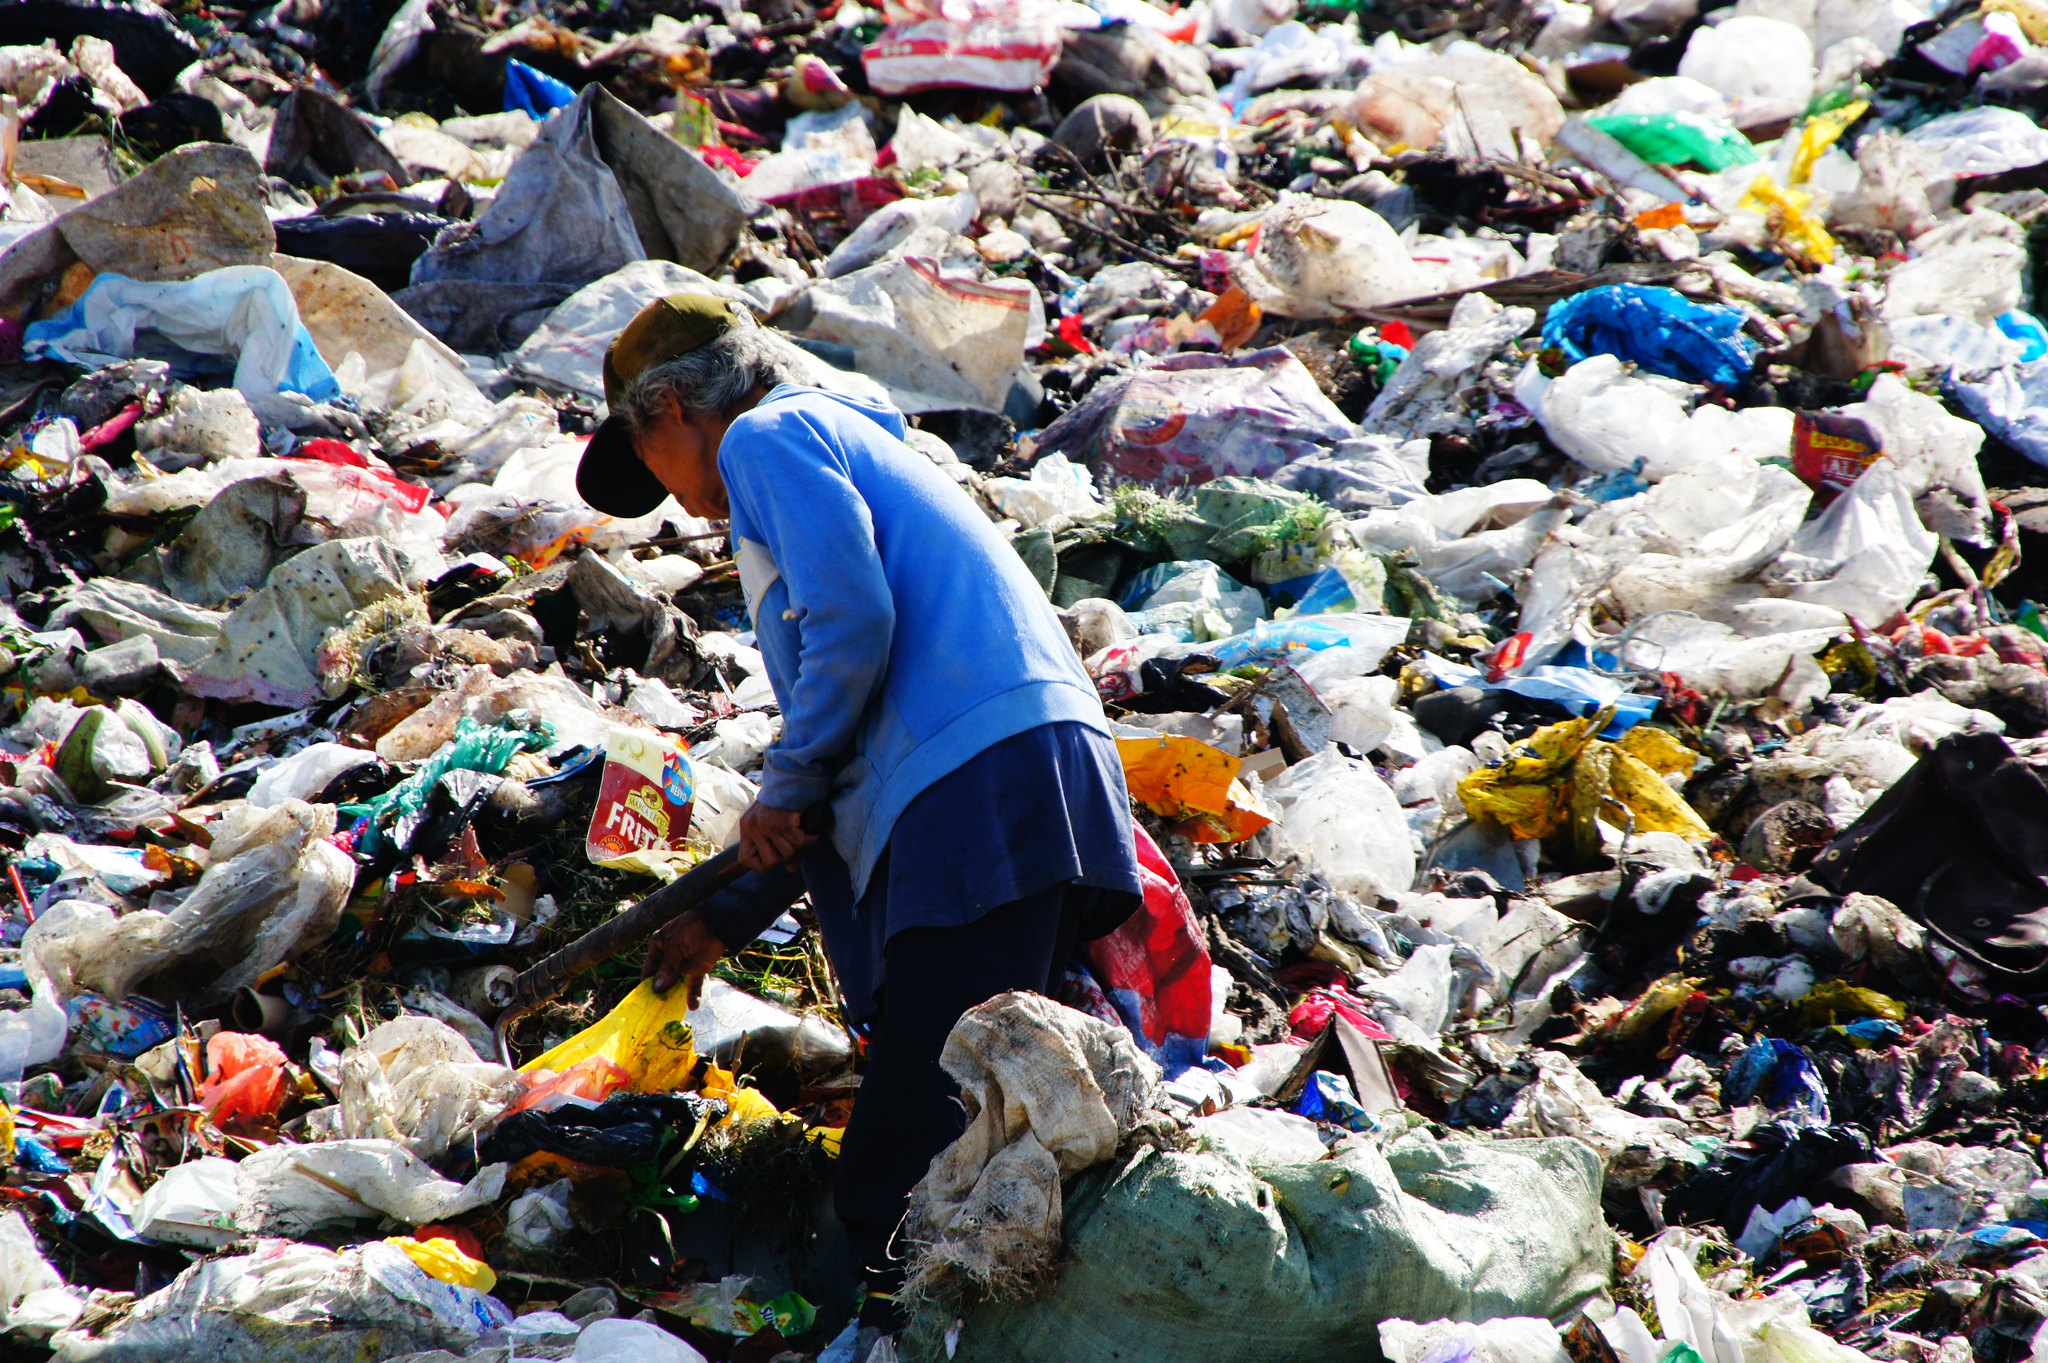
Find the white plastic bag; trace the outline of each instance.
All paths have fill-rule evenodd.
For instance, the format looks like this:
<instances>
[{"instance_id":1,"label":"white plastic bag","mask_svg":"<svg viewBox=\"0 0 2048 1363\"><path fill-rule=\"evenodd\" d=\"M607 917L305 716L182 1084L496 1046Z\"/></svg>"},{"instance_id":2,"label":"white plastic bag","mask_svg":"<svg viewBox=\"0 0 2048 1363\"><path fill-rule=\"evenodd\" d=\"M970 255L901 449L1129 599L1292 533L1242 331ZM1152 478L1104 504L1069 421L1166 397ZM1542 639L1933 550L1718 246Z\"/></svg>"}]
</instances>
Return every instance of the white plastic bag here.
<instances>
[{"instance_id":1,"label":"white plastic bag","mask_svg":"<svg viewBox=\"0 0 2048 1363\"><path fill-rule=\"evenodd\" d=\"M28 345L35 351L91 367L141 355L149 333L186 354L233 361L234 385L260 414L276 418L292 408L279 402L281 389L317 402L339 395L338 383L301 323L292 293L277 271L259 266L229 266L182 281L148 282L102 273L66 314L32 327Z\"/></svg>"},{"instance_id":2,"label":"white plastic bag","mask_svg":"<svg viewBox=\"0 0 2048 1363\"><path fill-rule=\"evenodd\" d=\"M941 249L972 226L979 211L979 202L972 190L931 199L900 199L877 210L836 246L821 268L825 278L836 278L868 266L898 252L913 240L931 240ZM937 254L934 250L918 254Z\"/></svg>"},{"instance_id":3,"label":"white plastic bag","mask_svg":"<svg viewBox=\"0 0 2048 1363\"><path fill-rule=\"evenodd\" d=\"M1391 789L1367 763L1347 757L1332 748L1295 765L1262 789L1277 815L1275 823L1262 834L1276 859L1299 856L1320 871L1333 887L1368 901L1409 890L1415 874L1416 853L1405 817Z\"/></svg>"},{"instance_id":4,"label":"white plastic bag","mask_svg":"<svg viewBox=\"0 0 2048 1363\"><path fill-rule=\"evenodd\" d=\"M2018 306L2022 296L2022 273L2027 256L2023 247L2015 242L1992 238L1946 244L1895 267L1886 278L1884 312L1887 320L1927 316L1962 316L1983 325Z\"/></svg>"},{"instance_id":5,"label":"white plastic bag","mask_svg":"<svg viewBox=\"0 0 2048 1363\"><path fill-rule=\"evenodd\" d=\"M140 1235L162 1243L205 1249L221 1248L239 1237L234 1222L237 1201L236 1162L209 1155L171 1168L144 1194L131 1220Z\"/></svg>"},{"instance_id":6,"label":"white plastic bag","mask_svg":"<svg viewBox=\"0 0 2048 1363\"><path fill-rule=\"evenodd\" d=\"M11 1209L0 1215L0 1334L21 1334L39 1337L72 1324L83 1311L83 1302L42 1255L28 1221L20 1211Z\"/></svg>"},{"instance_id":7,"label":"white plastic bag","mask_svg":"<svg viewBox=\"0 0 2048 1363\"><path fill-rule=\"evenodd\" d=\"M288 756L268 762L258 774L247 796L249 803L259 808L274 808L289 799L311 800L345 772L377 761L376 755L363 749L336 742L317 742Z\"/></svg>"},{"instance_id":8,"label":"white plastic bag","mask_svg":"<svg viewBox=\"0 0 2048 1363\"><path fill-rule=\"evenodd\" d=\"M225 1360L289 1358L295 1363L343 1363L439 1349L465 1353L484 1331L510 1324L513 1313L491 1296L431 1278L400 1250L379 1240L339 1252L313 1245L265 1239L252 1253L197 1262L163 1289L140 1300L128 1314L96 1327L106 1333L67 1332L55 1341L59 1357L70 1363L221 1363Z\"/></svg>"},{"instance_id":9,"label":"white plastic bag","mask_svg":"<svg viewBox=\"0 0 2048 1363\"><path fill-rule=\"evenodd\" d=\"M602 363L607 346L650 300L681 292L705 293L737 300L745 297L740 291L671 261L637 260L586 285L557 306L508 358L507 368L517 375L549 387L603 398Z\"/></svg>"},{"instance_id":10,"label":"white plastic bag","mask_svg":"<svg viewBox=\"0 0 2048 1363\"><path fill-rule=\"evenodd\" d=\"M1679 63L1678 74L1718 90L1728 101L1737 127L1752 127L1800 115L1812 99L1815 87L1815 53L1812 39L1803 29L1781 20L1750 16L1740 16L1695 30Z\"/></svg>"},{"instance_id":11,"label":"white plastic bag","mask_svg":"<svg viewBox=\"0 0 2048 1363\"><path fill-rule=\"evenodd\" d=\"M577 1363L705 1363L704 1355L653 1323L632 1319L611 1318L588 1324L579 1334L571 1358Z\"/></svg>"},{"instance_id":12,"label":"white plastic bag","mask_svg":"<svg viewBox=\"0 0 2048 1363\"><path fill-rule=\"evenodd\" d=\"M462 1186L442 1177L394 1141L378 1139L340 1139L309 1145L278 1144L255 1153L237 1165L236 1228L245 1234L302 1237L315 1230L383 1216L414 1226L446 1220L495 1200L502 1193L509 1165L488 1165Z\"/></svg>"},{"instance_id":13,"label":"white plastic bag","mask_svg":"<svg viewBox=\"0 0 2048 1363\"><path fill-rule=\"evenodd\" d=\"M1061 516L1088 518L1105 510L1088 470L1069 461L1065 456L1054 454L1038 461L1027 477L988 478L981 485L983 493L1000 514L1016 519L1027 530Z\"/></svg>"},{"instance_id":14,"label":"white plastic bag","mask_svg":"<svg viewBox=\"0 0 2048 1363\"><path fill-rule=\"evenodd\" d=\"M956 409L1000 412L1022 371L1035 317L1042 332L1044 307L1035 287L1022 280L985 280L929 257L905 255L815 283L799 300L809 306L801 335L851 348L859 372L884 383L896 405L907 414Z\"/></svg>"},{"instance_id":15,"label":"white plastic bag","mask_svg":"<svg viewBox=\"0 0 2048 1363\"><path fill-rule=\"evenodd\" d=\"M552 1250L574 1226L567 1205L572 1182L565 1178L550 1184L533 1188L513 1199L507 1207L505 1238L514 1248L537 1254Z\"/></svg>"},{"instance_id":16,"label":"white plastic bag","mask_svg":"<svg viewBox=\"0 0 2048 1363\"><path fill-rule=\"evenodd\" d=\"M120 999L144 986L158 998L214 1005L332 933L353 886L356 866L348 854L329 841L335 830L335 809L288 800L270 811L241 805L215 825L210 864L191 893L168 914L147 910L115 919L111 914L75 927L47 948L79 986Z\"/></svg>"},{"instance_id":17,"label":"white plastic bag","mask_svg":"<svg viewBox=\"0 0 2048 1363\"><path fill-rule=\"evenodd\" d=\"M1691 390L1676 381L1630 372L1622 361L1611 355L1595 355L1575 364L1556 380L1545 382L1532 361L1517 382L1516 397L1535 414L1549 437L1574 460L1597 472L1616 472L1640 466L1644 477L1653 481L1689 466L1709 451L1705 441L1694 430L1682 395Z\"/></svg>"},{"instance_id":18,"label":"white plastic bag","mask_svg":"<svg viewBox=\"0 0 2048 1363\"><path fill-rule=\"evenodd\" d=\"M1464 42L1448 53L1422 51L1396 63L1379 65L1361 86L1355 109L1357 123L1387 146L1399 141L1438 147L1458 157L1496 157L1516 162L1542 154L1562 128L1566 117L1558 98L1540 78L1511 57Z\"/></svg>"},{"instance_id":19,"label":"white plastic bag","mask_svg":"<svg viewBox=\"0 0 2048 1363\"><path fill-rule=\"evenodd\" d=\"M2048 131L2019 109L1985 106L1938 115L1904 135L1910 144L1934 153L1942 170L1952 179L1991 175L2048 162Z\"/></svg>"}]
</instances>

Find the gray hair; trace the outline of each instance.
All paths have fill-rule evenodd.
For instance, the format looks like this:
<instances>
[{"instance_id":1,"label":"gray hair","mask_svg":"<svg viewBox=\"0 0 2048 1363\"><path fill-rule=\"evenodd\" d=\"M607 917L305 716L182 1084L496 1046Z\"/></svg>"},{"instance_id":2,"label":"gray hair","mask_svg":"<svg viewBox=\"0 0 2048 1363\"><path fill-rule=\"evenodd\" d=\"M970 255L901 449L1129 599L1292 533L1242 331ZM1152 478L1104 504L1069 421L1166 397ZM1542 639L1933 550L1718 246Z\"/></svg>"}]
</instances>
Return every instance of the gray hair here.
<instances>
[{"instance_id":1,"label":"gray hair","mask_svg":"<svg viewBox=\"0 0 2048 1363\"><path fill-rule=\"evenodd\" d=\"M630 382L615 411L637 435L659 415L661 394L672 393L682 410L693 415L727 417L737 414L749 392L803 380L807 368L804 353L778 333L758 325L742 310L735 310L744 319L723 336L680 357L651 366Z\"/></svg>"}]
</instances>

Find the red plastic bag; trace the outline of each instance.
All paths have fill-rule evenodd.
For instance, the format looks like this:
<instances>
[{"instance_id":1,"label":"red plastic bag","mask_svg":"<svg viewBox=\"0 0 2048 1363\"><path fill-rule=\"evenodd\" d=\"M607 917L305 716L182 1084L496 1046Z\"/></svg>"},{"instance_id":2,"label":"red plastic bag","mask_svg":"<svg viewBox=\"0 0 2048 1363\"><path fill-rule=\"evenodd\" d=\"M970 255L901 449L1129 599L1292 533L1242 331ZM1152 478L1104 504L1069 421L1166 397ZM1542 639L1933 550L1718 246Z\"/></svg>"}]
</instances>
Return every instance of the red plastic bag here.
<instances>
[{"instance_id":1,"label":"red plastic bag","mask_svg":"<svg viewBox=\"0 0 2048 1363\"><path fill-rule=\"evenodd\" d=\"M1086 962L1112 1005L1144 1050L1159 1062L1170 1078L1199 1062L1206 1053L1212 1013L1212 964L1188 899L1165 856L1142 826L1134 824L1135 844L1144 890L1142 907L1113 933L1087 944Z\"/></svg>"},{"instance_id":2,"label":"red plastic bag","mask_svg":"<svg viewBox=\"0 0 2048 1363\"><path fill-rule=\"evenodd\" d=\"M239 1118L275 1117L284 1099L286 1054L276 1043L261 1035L219 1031L206 1044L206 1073L197 1090L200 1102L215 1125L223 1125Z\"/></svg>"},{"instance_id":3,"label":"red plastic bag","mask_svg":"<svg viewBox=\"0 0 2048 1363\"><path fill-rule=\"evenodd\" d=\"M1310 991L1289 1013L1291 1035L1300 1040L1309 1041L1320 1035L1335 1016L1343 1016L1371 1040L1388 1041L1394 1039L1366 1011L1366 1002L1341 986L1328 986Z\"/></svg>"}]
</instances>

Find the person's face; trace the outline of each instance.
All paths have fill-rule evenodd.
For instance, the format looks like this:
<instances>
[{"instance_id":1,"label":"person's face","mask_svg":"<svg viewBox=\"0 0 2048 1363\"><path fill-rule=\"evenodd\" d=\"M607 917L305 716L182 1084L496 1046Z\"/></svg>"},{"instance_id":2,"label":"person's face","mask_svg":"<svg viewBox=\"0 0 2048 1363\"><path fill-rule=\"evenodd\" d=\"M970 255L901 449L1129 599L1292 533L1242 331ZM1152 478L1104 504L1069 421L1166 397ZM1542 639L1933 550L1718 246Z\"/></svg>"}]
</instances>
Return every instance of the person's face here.
<instances>
[{"instance_id":1,"label":"person's face","mask_svg":"<svg viewBox=\"0 0 2048 1363\"><path fill-rule=\"evenodd\" d=\"M718 449L730 420L698 416L684 411L671 393L663 393L655 420L634 437L635 453L689 514L706 519L725 519L730 515L727 495L717 464Z\"/></svg>"}]
</instances>

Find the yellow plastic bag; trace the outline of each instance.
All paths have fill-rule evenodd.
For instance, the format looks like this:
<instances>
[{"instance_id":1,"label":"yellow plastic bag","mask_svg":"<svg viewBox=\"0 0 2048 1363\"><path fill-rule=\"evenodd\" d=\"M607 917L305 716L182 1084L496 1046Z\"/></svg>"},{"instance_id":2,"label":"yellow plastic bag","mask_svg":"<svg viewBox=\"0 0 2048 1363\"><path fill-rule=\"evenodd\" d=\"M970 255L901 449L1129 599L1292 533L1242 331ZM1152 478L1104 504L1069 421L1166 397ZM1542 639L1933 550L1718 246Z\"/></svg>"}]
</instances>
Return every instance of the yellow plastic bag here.
<instances>
[{"instance_id":1,"label":"yellow plastic bag","mask_svg":"<svg viewBox=\"0 0 2048 1363\"><path fill-rule=\"evenodd\" d=\"M1639 725L1613 744L1594 737L1612 716L1607 712L1544 727L1514 746L1501 764L1474 772L1459 781L1459 794L1470 817L1499 824L1517 839L1547 838L1571 829L1580 852L1592 852L1600 843L1597 821L1642 832L1670 832L1695 841L1711 839L1711 829L1664 780L1665 775L1690 773L1699 757L1664 731Z\"/></svg>"},{"instance_id":2,"label":"yellow plastic bag","mask_svg":"<svg viewBox=\"0 0 2048 1363\"><path fill-rule=\"evenodd\" d=\"M1673 1015L1691 1000L1703 980L1671 973L1659 979L1604 1029L1609 1042L1634 1050L1662 1049L1670 1035Z\"/></svg>"},{"instance_id":3,"label":"yellow plastic bag","mask_svg":"<svg viewBox=\"0 0 2048 1363\"><path fill-rule=\"evenodd\" d=\"M779 1116L771 1103L754 1090L741 1088L731 1073L700 1059L695 1049L693 1029L687 1020L688 990L675 987L665 997L655 992L651 981L644 980L601 1020L520 1068L520 1074L530 1076L579 1074L600 1098L619 1089L648 1094L693 1091L728 1102L731 1121L742 1124ZM578 1084L580 1096L593 1096L588 1086Z\"/></svg>"},{"instance_id":4,"label":"yellow plastic bag","mask_svg":"<svg viewBox=\"0 0 2048 1363\"><path fill-rule=\"evenodd\" d=\"M466 1254L452 1241L445 1239L420 1240L407 1236L388 1237L386 1242L402 1251L430 1276L447 1283L487 1293L495 1288L497 1277L491 1266Z\"/></svg>"},{"instance_id":5,"label":"yellow plastic bag","mask_svg":"<svg viewBox=\"0 0 2048 1363\"><path fill-rule=\"evenodd\" d=\"M1869 100L1857 100L1809 119L1800 132L1794 158L1788 173L1788 180L1793 186L1803 185L1810 179L1813 166L1824 151L1838 141L1848 128L1870 108Z\"/></svg>"},{"instance_id":6,"label":"yellow plastic bag","mask_svg":"<svg viewBox=\"0 0 2048 1363\"><path fill-rule=\"evenodd\" d=\"M1224 751L1189 737L1168 735L1157 738L1116 740L1130 795L1154 814L1184 822L1181 831L1196 843L1234 843L1250 838L1273 820L1238 778L1239 760Z\"/></svg>"},{"instance_id":7,"label":"yellow plastic bag","mask_svg":"<svg viewBox=\"0 0 2048 1363\"><path fill-rule=\"evenodd\" d=\"M1500 824L1517 840L1546 838L1564 829L1570 815L1570 797L1567 785L1574 763L1606 720L1600 715L1546 726L1513 747L1500 765L1473 772L1459 781L1459 795L1471 817Z\"/></svg>"},{"instance_id":8,"label":"yellow plastic bag","mask_svg":"<svg viewBox=\"0 0 2048 1363\"><path fill-rule=\"evenodd\" d=\"M1821 219L1808 210L1812 195L1803 190L1781 188L1769 174L1756 178L1740 203L1740 207L1757 210L1766 217L1773 236L1790 252L1813 264L1831 263L1837 254L1837 245Z\"/></svg>"}]
</instances>

